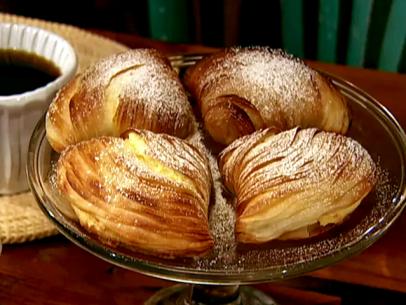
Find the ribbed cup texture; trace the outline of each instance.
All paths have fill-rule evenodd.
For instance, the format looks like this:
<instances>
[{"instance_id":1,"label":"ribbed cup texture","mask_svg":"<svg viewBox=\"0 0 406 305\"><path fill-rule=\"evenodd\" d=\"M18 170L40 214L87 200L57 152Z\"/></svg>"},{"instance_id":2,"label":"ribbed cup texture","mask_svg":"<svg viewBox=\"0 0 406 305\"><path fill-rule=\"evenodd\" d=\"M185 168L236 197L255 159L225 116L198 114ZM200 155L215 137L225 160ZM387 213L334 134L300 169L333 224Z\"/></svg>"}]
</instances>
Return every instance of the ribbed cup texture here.
<instances>
[{"instance_id":1,"label":"ribbed cup texture","mask_svg":"<svg viewBox=\"0 0 406 305\"><path fill-rule=\"evenodd\" d=\"M19 24L0 24L0 49L18 49L37 54L55 63L61 69L61 76L44 86L35 90L19 94L7 96L0 96L0 194L11 194L20 192L28 189L25 172L28 144L33 129L35 125L44 113L58 90L73 76L77 68L77 59L74 51L67 41L53 33L37 28Z\"/></svg>"}]
</instances>

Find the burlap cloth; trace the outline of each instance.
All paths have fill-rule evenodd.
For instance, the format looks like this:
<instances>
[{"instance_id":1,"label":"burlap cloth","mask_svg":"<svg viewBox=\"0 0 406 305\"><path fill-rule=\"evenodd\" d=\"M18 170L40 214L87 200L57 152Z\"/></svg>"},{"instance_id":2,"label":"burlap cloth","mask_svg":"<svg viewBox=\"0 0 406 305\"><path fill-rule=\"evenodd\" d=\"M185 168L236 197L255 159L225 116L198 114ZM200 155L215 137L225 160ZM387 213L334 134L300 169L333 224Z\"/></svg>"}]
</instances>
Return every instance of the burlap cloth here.
<instances>
[{"instance_id":1,"label":"burlap cloth","mask_svg":"<svg viewBox=\"0 0 406 305\"><path fill-rule=\"evenodd\" d=\"M0 196L0 243L19 243L52 235L57 233L56 229L44 215L38 206L32 194L28 192L12 196ZM127 49L127 47L115 42L72 26L12 15L0 13L0 22L11 23L19 23L33 25L56 33L62 36L70 42L76 51L79 62L79 70L84 68L98 59Z\"/></svg>"}]
</instances>

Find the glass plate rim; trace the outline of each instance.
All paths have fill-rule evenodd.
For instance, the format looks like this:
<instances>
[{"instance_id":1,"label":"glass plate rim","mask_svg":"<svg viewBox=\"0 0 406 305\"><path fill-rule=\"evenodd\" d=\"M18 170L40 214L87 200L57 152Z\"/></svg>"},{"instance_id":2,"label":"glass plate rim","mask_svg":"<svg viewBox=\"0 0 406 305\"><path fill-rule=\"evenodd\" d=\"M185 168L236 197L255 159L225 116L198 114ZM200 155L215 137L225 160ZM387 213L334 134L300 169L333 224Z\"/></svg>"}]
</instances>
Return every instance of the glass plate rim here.
<instances>
[{"instance_id":1,"label":"glass plate rim","mask_svg":"<svg viewBox=\"0 0 406 305\"><path fill-rule=\"evenodd\" d=\"M30 174L36 172L34 167L37 157L36 151L45 139L45 115L37 124L30 139L27 165L26 169L30 187L42 211L56 226L61 233L75 244L94 255L104 260L121 267L147 275L163 279L186 283L227 285L234 284L249 284L273 281L295 277L335 263L364 250L382 236L402 212L405 207L406 187L398 192L399 199L388 222L382 227L378 227L381 223L377 223L372 226L372 234L367 236L363 235L360 240L330 254L309 262L300 262L285 267L272 267L261 270L247 270L239 271L191 269L177 266L167 266L132 258L128 255L117 253L96 240L89 240L70 230L68 226L60 222L54 214L46 208L45 203L47 199L39 184L38 178ZM336 75L316 69L321 73L350 90L367 99L392 126L396 130L402 144L406 148L406 135L401 126L392 113L378 101L360 88L348 81ZM183 66L175 63L185 63L184 67L188 66L203 55L177 55L169 58L176 68ZM403 160L406 160L406 153L403 149ZM35 138L40 139L36 144ZM402 179L406 178L403 172ZM385 218L390 217L386 214Z\"/></svg>"}]
</instances>

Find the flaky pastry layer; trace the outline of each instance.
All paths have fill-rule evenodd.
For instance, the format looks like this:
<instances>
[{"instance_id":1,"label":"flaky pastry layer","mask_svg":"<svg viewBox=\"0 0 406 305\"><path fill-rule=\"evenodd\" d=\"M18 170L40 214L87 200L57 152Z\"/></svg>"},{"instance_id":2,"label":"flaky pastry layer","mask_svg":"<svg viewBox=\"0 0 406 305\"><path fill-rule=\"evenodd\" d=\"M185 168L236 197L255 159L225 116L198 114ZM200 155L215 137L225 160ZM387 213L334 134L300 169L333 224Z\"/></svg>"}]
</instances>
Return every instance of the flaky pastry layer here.
<instances>
[{"instance_id":1,"label":"flaky pastry layer","mask_svg":"<svg viewBox=\"0 0 406 305\"><path fill-rule=\"evenodd\" d=\"M376 166L367 151L355 140L338 134L321 131L313 128L307 129L296 128L280 133L266 129L236 140L220 154L219 167L226 186L236 197L236 208L237 214L236 233L238 241L246 243L260 243L276 239L293 239L309 237L315 232L321 232L320 227L341 223L360 203L363 198L370 192L376 181Z\"/></svg>"},{"instance_id":2,"label":"flaky pastry layer","mask_svg":"<svg viewBox=\"0 0 406 305\"><path fill-rule=\"evenodd\" d=\"M127 134L127 139L108 137L95 138L69 147L61 154L57 167L57 187L66 200L71 206L82 226L104 241L140 251L168 257L202 255L211 249L213 242L209 229L208 220L209 203L212 181L207 158L191 145L180 139L167 135L145 131L133 130Z\"/></svg>"},{"instance_id":3,"label":"flaky pastry layer","mask_svg":"<svg viewBox=\"0 0 406 305\"><path fill-rule=\"evenodd\" d=\"M261 47L252 48L233 48L224 50L204 58L186 71L184 82L187 88L199 104L205 127L213 138L219 143L228 144L240 137L266 127L275 128L281 131L290 129L299 126L303 128L314 127L324 130L345 134L349 126L350 116L346 101L330 81L298 59L279 50Z\"/></svg>"},{"instance_id":4,"label":"flaky pastry layer","mask_svg":"<svg viewBox=\"0 0 406 305\"><path fill-rule=\"evenodd\" d=\"M168 60L156 50L150 49L135 49L108 57L103 59L79 74L60 90L48 109L46 120L46 129L47 137L53 149L60 152L69 145L98 136L118 136L130 128L145 129L160 133L170 134L184 139L195 132L196 123L184 89Z\"/></svg>"}]
</instances>

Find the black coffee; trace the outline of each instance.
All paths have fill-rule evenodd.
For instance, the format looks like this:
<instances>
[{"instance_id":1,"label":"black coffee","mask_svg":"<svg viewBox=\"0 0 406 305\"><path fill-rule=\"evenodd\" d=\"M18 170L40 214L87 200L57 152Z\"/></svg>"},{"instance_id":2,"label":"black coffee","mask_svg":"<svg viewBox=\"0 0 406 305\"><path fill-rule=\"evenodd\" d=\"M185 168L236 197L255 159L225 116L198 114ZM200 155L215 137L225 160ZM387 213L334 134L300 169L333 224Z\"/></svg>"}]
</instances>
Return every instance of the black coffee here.
<instances>
[{"instance_id":1,"label":"black coffee","mask_svg":"<svg viewBox=\"0 0 406 305\"><path fill-rule=\"evenodd\" d=\"M5 96L22 93L34 90L43 86L54 80L61 75L60 69L52 62L38 55L24 51L8 49L0 49L0 96Z\"/></svg>"}]
</instances>

